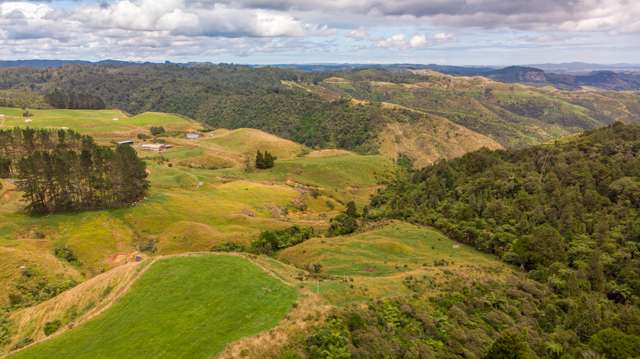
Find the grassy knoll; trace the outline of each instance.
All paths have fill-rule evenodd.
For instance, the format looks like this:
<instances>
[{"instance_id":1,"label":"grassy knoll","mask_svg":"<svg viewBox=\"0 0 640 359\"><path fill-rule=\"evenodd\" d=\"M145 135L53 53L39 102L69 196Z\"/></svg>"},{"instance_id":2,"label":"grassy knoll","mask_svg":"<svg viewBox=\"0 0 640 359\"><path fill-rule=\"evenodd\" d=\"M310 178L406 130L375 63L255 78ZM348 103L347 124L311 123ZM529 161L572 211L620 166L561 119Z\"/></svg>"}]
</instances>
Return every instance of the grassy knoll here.
<instances>
[{"instance_id":1,"label":"grassy knoll","mask_svg":"<svg viewBox=\"0 0 640 359\"><path fill-rule=\"evenodd\" d=\"M303 268L306 264L315 263L322 264L323 272L333 275L346 275L379 276L403 272L425 266L442 265L449 263L457 265L494 266L496 261L490 256L481 254L472 248L461 245L449 239L435 230L403 223L394 223L378 229L354 235L331 238L318 238L307 241L302 244L285 250L280 254L280 258Z\"/></svg>"},{"instance_id":2,"label":"grassy knoll","mask_svg":"<svg viewBox=\"0 0 640 359\"><path fill-rule=\"evenodd\" d=\"M495 279L508 272L507 267L495 258L454 242L435 230L400 222L393 222L380 228L348 236L329 238L315 238L293 247L286 249L279 253L278 259L301 268L307 268L312 264L321 264L320 279L306 283L309 289L317 291L330 302L339 305L365 301L372 298L391 297L411 293L411 287L405 282L411 278L423 278L434 285L428 289L433 293L437 293L437 284L463 279L480 281L490 279Z\"/></svg>"},{"instance_id":3,"label":"grassy knoll","mask_svg":"<svg viewBox=\"0 0 640 359\"><path fill-rule=\"evenodd\" d=\"M289 140L284 139L256 129L240 128L242 129L230 130L220 129L213 132L208 136L199 142L202 143L221 147L228 151L243 155L255 156L257 150L269 151L274 155L281 159L291 159L307 151L304 146Z\"/></svg>"},{"instance_id":4,"label":"grassy knoll","mask_svg":"<svg viewBox=\"0 0 640 359\"><path fill-rule=\"evenodd\" d=\"M247 260L238 256L203 256L179 257L161 260L152 265L133 286L131 290L102 315L60 336L15 354L10 358L123 358L127 357L146 358L209 358L221 351L229 343L243 337L256 334L277 324L291 308L297 297L295 290L263 272Z\"/></svg>"},{"instance_id":5,"label":"grassy knoll","mask_svg":"<svg viewBox=\"0 0 640 359\"><path fill-rule=\"evenodd\" d=\"M317 187L324 193L344 202L355 199L363 205L378 186L379 176L389 170L392 165L391 161L381 156L374 155L366 156L351 154L342 154L335 156L323 156L303 157L285 161L277 161L273 169L261 171L256 171L246 174L249 179L260 180L283 181L289 180L306 185Z\"/></svg>"}]
</instances>

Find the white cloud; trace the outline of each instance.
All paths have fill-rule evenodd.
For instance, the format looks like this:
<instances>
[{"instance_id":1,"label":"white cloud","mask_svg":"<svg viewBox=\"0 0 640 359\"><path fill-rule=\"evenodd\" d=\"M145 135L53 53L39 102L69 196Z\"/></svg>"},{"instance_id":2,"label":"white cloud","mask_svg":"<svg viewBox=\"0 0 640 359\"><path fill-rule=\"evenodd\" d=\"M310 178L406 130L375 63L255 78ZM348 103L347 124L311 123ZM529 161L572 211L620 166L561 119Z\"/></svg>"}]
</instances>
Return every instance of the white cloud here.
<instances>
[{"instance_id":1,"label":"white cloud","mask_svg":"<svg viewBox=\"0 0 640 359\"><path fill-rule=\"evenodd\" d=\"M429 44L425 35L414 35L409 41L409 46L412 48L420 48L425 47Z\"/></svg>"},{"instance_id":2,"label":"white cloud","mask_svg":"<svg viewBox=\"0 0 640 359\"><path fill-rule=\"evenodd\" d=\"M606 36L619 36L625 47L637 52L637 44L632 37L640 31L640 1L624 0L367 0L106 0L102 5L93 0L7 1L0 0L0 57L33 57L50 55L92 57L153 58L168 58L172 55L205 57L226 54L248 55L258 53L275 53L288 51L295 56L299 52L315 52L327 58L328 49L335 50L341 46L348 60L355 49L388 49L389 56L426 48L443 49L443 44L455 41L465 48L481 47L483 43L505 44L518 35L544 40L526 42L533 47L564 43L553 40L555 32L601 39ZM375 36L382 33L393 34L383 37ZM337 29L342 36L333 36ZM312 60L301 57L299 61ZM468 32L462 28L474 28Z\"/></svg>"},{"instance_id":3,"label":"white cloud","mask_svg":"<svg viewBox=\"0 0 640 359\"><path fill-rule=\"evenodd\" d=\"M442 43L454 39L452 35L444 33L437 33L430 39L426 34L415 34L410 37L406 36L405 34L399 33L386 38L377 39L375 46L380 48L410 50L411 49L419 49L428 47L436 43Z\"/></svg>"},{"instance_id":4,"label":"white cloud","mask_svg":"<svg viewBox=\"0 0 640 359\"><path fill-rule=\"evenodd\" d=\"M210 7L199 7L187 6L184 0L143 0L137 1L121 0L107 7L92 5L85 5L73 14L73 19L89 26L96 26L101 28L118 29L136 31L165 31L174 35L237 37L245 36L254 37L302 36L310 34L320 34L328 29L323 26L305 23L288 14L267 10L239 8L233 8L226 5L215 4Z\"/></svg>"},{"instance_id":5,"label":"white cloud","mask_svg":"<svg viewBox=\"0 0 640 359\"><path fill-rule=\"evenodd\" d=\"M370 38L370 35L368 31L364 27L360 27L358 28L350 31L347 35L347 37L360 40L362 39L366 39Z\"/></svg>"},{"instance_id":6,"label":"white cloud","mask_svg":"<svg viewBox=\"0 0 640 359\"><path fill-rule=\"evenodd\" d=\"M28 19L41 19L45 17L54 10L46 4L41 4L26 2L4 2L0 4L0 17L13 17L19 14Z\"/></svg>"},{"instance_id":7,"label":"white cloud","mask_svg":"<svg viewBox=\"0 0 640 359\"><path fill-rule=\"evenodd\" d=\"M433 37L435 41L440 42L446 42L451 40L454 39L454 35L449 33L441 32L437 33L433 36Z\"/></svg>"}]
</instances>

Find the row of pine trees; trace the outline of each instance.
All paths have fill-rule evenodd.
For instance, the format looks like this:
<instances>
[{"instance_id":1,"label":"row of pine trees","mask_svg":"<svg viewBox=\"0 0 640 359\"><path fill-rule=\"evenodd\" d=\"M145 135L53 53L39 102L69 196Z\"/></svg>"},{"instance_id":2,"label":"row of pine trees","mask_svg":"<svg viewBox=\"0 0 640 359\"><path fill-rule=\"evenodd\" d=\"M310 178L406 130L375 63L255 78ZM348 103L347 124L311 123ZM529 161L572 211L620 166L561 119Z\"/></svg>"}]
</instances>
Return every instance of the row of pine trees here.
<instances>
[{"instance_id":1,"label":"row of pine trees","mask_svg":"<svg viewBox=\"0 0 640 359\"><path fill-rule=\"evenodd\" d=\"M18 188L23 192L29 212L39 214L122 207L142 199L149 187L145 164L130 146L122 145L114 149L96 145L91 138L69 130L63 131L24 129L15 129L7 131L0 131L0 176L15 178Z\"/></svg>"}]
</instances>

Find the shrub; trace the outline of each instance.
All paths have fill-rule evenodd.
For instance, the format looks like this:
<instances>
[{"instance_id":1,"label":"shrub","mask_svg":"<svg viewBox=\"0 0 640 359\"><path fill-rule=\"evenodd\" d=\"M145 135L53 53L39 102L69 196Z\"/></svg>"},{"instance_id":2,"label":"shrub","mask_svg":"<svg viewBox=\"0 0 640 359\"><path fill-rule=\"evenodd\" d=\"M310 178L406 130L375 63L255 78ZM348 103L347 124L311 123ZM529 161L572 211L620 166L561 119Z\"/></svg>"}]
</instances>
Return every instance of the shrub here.
<instances>
[{"instance_id":1,"label":"shrub","mask_svg":"<svg viewBox=\"0 0 640 359\"><path fill-rule=\"evenodd\" d=\"M532 359L534 356L530 348L523 335L513 331L508 331L501 334L493 343L484 357L486 359Z\"/></svg>"},{"instance_id":2,"label":"shrub","mask_svg":"<svg viewBox=\"0 0 640 359\"><path fill-rule=\"evenodd\" d=\"M165 129L161 126L152 126L151 128L150 126L150 131L151 135L156 136L160 135L161 134L165 133Z\"/></svg>"},{"instance_id":3,"label":"shrub","mask_svg":"<svg viewBox=\"0 0 640 359\"><path fill-rule=\"evenodd\" d=\"M77 264L78 262L77 256L75 254L67 245L59 245L61 246L56 246L54 249L54 255L59 258L68 262L68 263Z\"/></svg>"},{"instance_id":4,"label":"shrub","mask_svg":"<svg viewBox=\"0 0 640 359\"><path fill-rule=\"evenodd\" d=\"M45 335L48 336L56 332L62 326L62 322L59 320L53 320L55 321L46 322L43 329Z\"/></svg>"},{"instance_id":5,"label":"shrub","mask_svg":"<svg viewBox=\"0 0 640 359\"><path fill-rule=\"evenodd\" d=\"M347 359L352 357L348 347L349 343L349 333L343 322L336 318L330 318L325 326L317 330L314 335L310 336L307 340L307 347L306 349L309 359Z\"/></svg>"},{"instance_id":6,"label":"shrub","mask_svg":"<svg viewBox=\"0 0 640 359\"><path fill-rule=\"evenodd\" d=\"M246 248L241 244L233 242L223 242L225 243L218 244L212 247L211 251L216 252L245 252Z\"/></svg>"},{"instance_id":7,"label":"shrub","mask_svg":"<svg viewBox=\"0 0 640 359\"><path fill-rule=\"evenodd\" d=\"M350 234L356 231L358 227L357 220L353 217L349 216L345 214L340 214L332 219L328 232L328 236L338 236L343 235Z\"/></svg>"},{"instance_id":8,"label":"shrub","mask_svg":"<svg viewBox=\"0 0 640 359\"><path fill-rule=\"evenodd\" d=\"M0 346L1 346L8 343L11 337L10 322L3 314L0 314Z\"/></svg>"},{"instance_id":9,"label":"shrub","mask_svg":"<svg viewBox=\"0 0 640 359\"><path fill-rule=\"evenodd\" d=\"M347 203L344 213L340 214L332 219L328 232L328 236L336 236L349 234L355 232L359 227L357 219L358 217L357 208L355 202L351 201Z\"/></svg>"},{"instance_id":10,"label":"shrub","mask_svg":"<svg viewBox=\"0 0 640 359\"><path fill-rule=\"evenodd\" d=\"M589 343L592 349L610 359L623 359L640 356L640 337L626 334L617 329L611 328L602 330L592 336Z\"/></svg>"},{"instance_id":11,"label":"shrub","mask_svg":"<svg viewBox=\"0 0 640 359\"><path fill-rule=\"evenodd\" d=\"M34 341L32 338L28 337L24 337L17 342L12 349L15 350L17 350L29 345L30 344L34 342Z\"/></svg>"},{"instance_id":12,"label":"shrub","mask_svg":"<svg viewBox=\"0 0 640 359\"><path fill-rule=\"evenodd\" d=\"M266 169L273 168L277 157L273 156L269 151L265 151L263 154L261 151L257 151L256 155L255 164L256 169Z\"/></svg>"},{"instance_id":13,"label":"shrub","mask_svg":"<svg viewBox=\"0 0 640 359\"><path fill-rule=\"evenodd\" d=\"M270 231L263 231L260 235L258 239L253 242L251 246L254 252L269 255L273 254L276 251L282 249L301 243L310 238L315 234L313 228L309 227L302 228L298 226L293 226L286 229Z\"/></svg>"}]
</instances>

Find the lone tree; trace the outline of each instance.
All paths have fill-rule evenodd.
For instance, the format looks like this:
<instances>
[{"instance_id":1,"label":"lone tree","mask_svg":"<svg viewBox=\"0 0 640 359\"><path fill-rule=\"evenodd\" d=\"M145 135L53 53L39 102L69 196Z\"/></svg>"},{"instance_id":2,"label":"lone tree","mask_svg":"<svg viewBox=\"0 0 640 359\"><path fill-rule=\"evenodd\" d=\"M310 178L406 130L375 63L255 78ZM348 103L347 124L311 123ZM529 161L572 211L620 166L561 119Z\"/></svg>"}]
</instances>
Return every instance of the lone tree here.
<instances>
[{"instance_id":1,"label":"lone tree","mask_svg":"<svg viewBox=\"0 0 640 359\"><path fill-rule=\"evenodd\" d=\"M265 151L264 153L258 150L256 156L255 165L256 169L267 169L272 168L274 167L274 163L277 158L278 157L273 156L269 151Z\"/></svg>"},{"instance_id":2,"label":"lone tree","mask_svg":"<svg viewBox=\"0 0 640 359\"><path fill-rule=\"evenodd\" d=\"M162 134L165 133L165 129L161 126L153 126L151 127L150 128L150 132L153 136L157 136Z\"/></svg>"}]
</instances>

